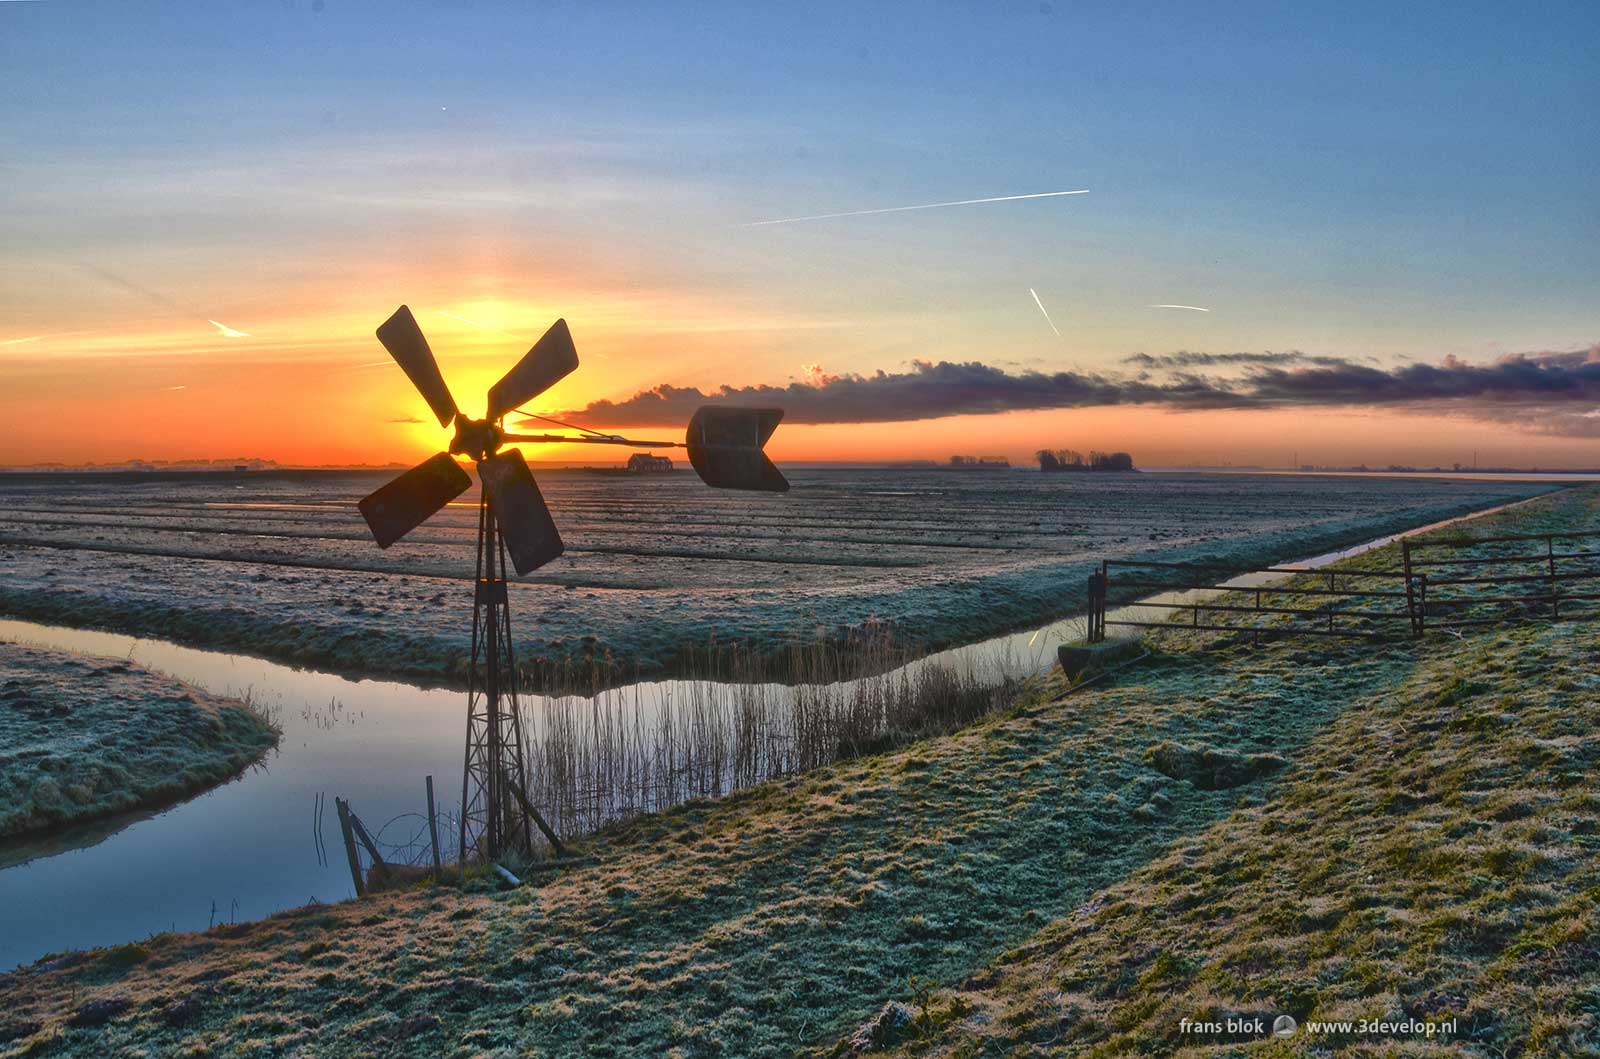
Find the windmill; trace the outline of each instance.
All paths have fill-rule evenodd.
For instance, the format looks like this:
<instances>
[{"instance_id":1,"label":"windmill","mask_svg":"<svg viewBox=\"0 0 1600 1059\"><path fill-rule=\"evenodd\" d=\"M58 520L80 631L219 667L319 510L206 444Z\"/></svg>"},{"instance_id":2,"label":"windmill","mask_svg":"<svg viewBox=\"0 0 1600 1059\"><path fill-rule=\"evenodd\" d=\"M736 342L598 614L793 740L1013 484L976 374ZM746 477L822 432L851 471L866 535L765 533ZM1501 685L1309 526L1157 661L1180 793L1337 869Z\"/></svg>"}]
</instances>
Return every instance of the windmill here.
<instances>
[{"instance_id":1,"label":"windmill","mask_svg":"<svg viewBox=\"0 0 1600 1059\"><path fill-rule=\"evenodd\" d=\"M555 837L525 798L526 773L506 581L507 560L519 577L561 556L564 544L522 452L507 443L586 443L651 448L686 447L692 467L708 486L743 490L788 491L787 480L761 449L781 420L783 410L701 406L690 420L684 442L633 439L582 428L528 413L529 418L580 432L576 435L506 433L502 420L576 369L579 360L565 320L557 320L513 368L489 389L484 417L471 420L460 410L410 309L403 305L377 329L377 337L425 399L441 426L455 428L450 446L365 497L358 506L380 548L388 548L467 490L472 482L455 457L473 460L480 482L460 841L461 860L496 859L509 847L531 848L531 827L535 822L554 841Z\"/></svg>"}]
</instances>

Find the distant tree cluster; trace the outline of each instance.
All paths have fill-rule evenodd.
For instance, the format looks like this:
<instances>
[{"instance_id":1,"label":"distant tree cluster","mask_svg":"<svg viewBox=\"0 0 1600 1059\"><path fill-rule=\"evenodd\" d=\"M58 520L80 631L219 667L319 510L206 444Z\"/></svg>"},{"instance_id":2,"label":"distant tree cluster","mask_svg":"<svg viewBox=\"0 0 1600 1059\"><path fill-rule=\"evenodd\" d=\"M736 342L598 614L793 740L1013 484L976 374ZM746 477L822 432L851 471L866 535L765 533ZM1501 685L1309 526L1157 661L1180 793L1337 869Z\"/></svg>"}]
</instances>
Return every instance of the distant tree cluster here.
<instances>
[{"instance_id":1,"label":"distant tree cluster","mask_svg":"<svg viewBox=\"0 0 1600 1059\"><path fill-rule=\"evenodd\" d=\"M1042 449L1035 453L1042 471L1050 472L1105 471L1131 471L1135 469L1131 455L1125 452L1110 453L1091 451L1086 460L1082 453L1069 449L1054 450Z\"/></svg>"},{"instance_id":2,"label":"distant tree cluster","mask_svg":"<svg viewBox=\"0 0 1600 1059\"><path fill-rule=\"evenodd\" d=\"M948 465L953 468L978 468L982 469L1001 468L1010 468L1010 461L1004 456L970 456L956 455L949 458Z\"/></svg>"}]
</instances>

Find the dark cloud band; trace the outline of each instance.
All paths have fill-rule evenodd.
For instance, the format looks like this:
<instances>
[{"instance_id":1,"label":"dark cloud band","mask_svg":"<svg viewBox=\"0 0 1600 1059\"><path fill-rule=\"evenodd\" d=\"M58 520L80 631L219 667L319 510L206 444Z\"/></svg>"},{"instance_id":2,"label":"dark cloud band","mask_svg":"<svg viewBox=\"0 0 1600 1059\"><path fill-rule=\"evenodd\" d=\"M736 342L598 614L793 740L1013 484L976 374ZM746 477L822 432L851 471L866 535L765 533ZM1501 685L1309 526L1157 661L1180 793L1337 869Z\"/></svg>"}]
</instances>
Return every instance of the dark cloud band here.
<instances>
[{"instance_id":1,"label":"dark cloud band","mask_svg":"<svg viewBox=\"0 0 1600 1059\"><path fill-rule=\"evenodd\" d=\"M1071 372L1012 372L980 362L916 361L908 372L832 376L814 372L811 380L780 386L724 386L712 391L662 384L621 401L599 401L567 415L580 423L600 425L682 425L700 404L774 405L786 409L786 422L810 424L909 421L959 415L1123 405L1163 406L1178 410L1331 407L1413 406L1509 422L1524 414L1532 430L1590 434L1588 413L1600 408L1600 346L1584 350L1511 356L1488 364L1472 364L1449 356L1441 365L1414 364L1386 369L1338 357L1311 357L1298 353L1141 355L1127 360L1148 370L1133 376ZM1241 367L1243 375L1205 374L1193 368Z\"/></svg>"},{"instance_id":2,"label":"dark cloud band","mask_svg":"<svg viewBox=\"0 0 1600 1059\"><path fill-rule=\"evenodd\" d=\"M1210 353L1182 351L1171 354L1155 355L1140 353L1124 358L1123 363L1150 369L1174 369L1198 367L1240 365L1322 364L1329 365L1344 363L1341 358L1308 355L1295 351Z\"/></svg>"}]
</instances>

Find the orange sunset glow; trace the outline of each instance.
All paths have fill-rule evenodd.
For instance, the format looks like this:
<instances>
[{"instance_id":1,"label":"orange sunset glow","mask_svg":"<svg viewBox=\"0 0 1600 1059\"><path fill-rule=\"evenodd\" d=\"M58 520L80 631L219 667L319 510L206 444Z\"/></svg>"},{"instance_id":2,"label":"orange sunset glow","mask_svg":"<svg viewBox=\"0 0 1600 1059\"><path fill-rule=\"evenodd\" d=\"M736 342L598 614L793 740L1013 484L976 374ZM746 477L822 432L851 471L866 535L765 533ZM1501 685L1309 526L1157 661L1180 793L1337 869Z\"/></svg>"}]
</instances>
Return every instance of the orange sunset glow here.
<instances>
[{"instance_id":1,"label":"orange sunset glow","mask_svg":"<svg viewBox=\"0 0 1600 1059\"><path fill-rule=\"evenodd\" d=\"M438 450L447 436L372 335L373 321L387 314L375 291L320 312L265 313L245 303L217 313L248 336L227 338L206 322L166 312L136 328L112 314L72 315L70 330L10 338L3 354L8 385L0 398L0 412L33 428L7 444L6 463L97 463L135 458L177 460L247 457L305 466L404 463ZM1595 443L1541 433L1539 421L1487 423L1469 413L1429 414L1427 409L1329 408L1195 410L1120 405L945 416L907 422L787 424L769 446L775 457L792 461L941 460L952 454L1004 455L1022 461L1036 448L1063 445L1137 451L1145 465L1253 465L1287 468L1296 452L1303 463L1449 466L1454 462L1535 467L1588 466ZM556 291L547 299L439 297L438 308L417 313L463 409L481 410L481 396L558 314L570 320L582 367L540 398L536 411L555 415L603 399L620 401L663 380L712 390L726 381L751 382L747 364L793 361L796 371L761 379L785 386L803 377L799 359L887 326L785 318L690 292L618 292L541 278L529 282ZM531 459L606 463L626 456L592 446L526 446ZM681 430L616 420L610 428L681 441Z\"/></svg>"},{"instance_id":2,"label":"orange sunset glow","mask_svg":"<svg viewBox=\"0 0 1600 1059\"><path fill-rule=\"evenodd\" d=\"M792 82L771 83L728 54L707 59L704 87L608 33L584 34L563 63L519 83L483 81L478 57L446 48L427 77L390 84L356 74L383 65L353 14L221 18L219 35L262 42L277 79L237 83L194 25L153 26L165 55L190 55L105 89L98 47L41 45L75 66L18 90L31 103L0 126L7 204L0 260L0 414L29 426L0 447L0 466L254 457L294 466L405 462L440 445L421 404L372 335L398 304L411 305L465 408L558 317L570 321L582 368L540 399L545 409L576 411L665 386L760 399L774 388L846 380L791 411L772 451L786 460L942 460L956 452L1026 458L1036 447L1123 448L1147 466L1193 464L1414 464L1598 466L1595 270L1591 140L1555 134L1585 113L1582 91L1529 89L1473 106L1478 82L1415 85L1416 121L1374 106L1272 101L1230 81L1206 105L1184 93L1187 117L1138 103L1145 86L1040 93L1008 77L976 78L945 107L909 104L901 85L946 98L951 74L937 36L878 67L851 52ZM418 16L442 40L495 39L487 13ZM1471 113L1483 122L1458 142L1498 144L1466 160L1410 135L1419 126L1445 137ZM980 29L1028 49L1037 14ZM13 4L6 13L54 40L48 5ZM534 459L615 461L619 452L557 447L529 451ZM918 377L918 363L979 366L982 378ZM1338 155L1282 149L1309 128ZM795 84L828 84L825 114ZM1212 363L1151 365L1150 358L1199 355ZM601 423L611 429L683 427L673 423Z\"/></svg>"}]
</instances>

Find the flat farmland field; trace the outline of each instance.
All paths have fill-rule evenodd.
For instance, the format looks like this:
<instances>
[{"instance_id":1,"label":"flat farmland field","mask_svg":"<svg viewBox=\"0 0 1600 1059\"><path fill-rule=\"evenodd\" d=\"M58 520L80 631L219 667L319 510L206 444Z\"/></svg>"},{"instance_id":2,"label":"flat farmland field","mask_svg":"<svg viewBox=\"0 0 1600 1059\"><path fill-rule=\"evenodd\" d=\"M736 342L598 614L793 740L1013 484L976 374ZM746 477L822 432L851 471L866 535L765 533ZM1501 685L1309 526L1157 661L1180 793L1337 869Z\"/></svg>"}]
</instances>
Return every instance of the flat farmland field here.
<instances>
[{"instance_id":1,"label":"flat farmland field","mask_svg":"<svg viewBox=\"0 0 1600 1059\"><path fill-rule=\"evenodd\" d=\"M559 660L607 654L630 675L682 671L687 654L713 641L775 650L797 638L841 639L864 626L887 624L900 643L932 650L1042 623L1082 610L1085 576L1100 558L1133 556L1249 564L1288 560L1549 491L1550 483L1471 479L1209 474L1046 475L1024 470L787 469L793 488L788 494L746 494L707 489L689 472L635 477L535 469L566 543L565 555L510 587L518 657ZM469 630L476 487L393 548L378 549L354 504L395 472L254 472L174 475L11 474L0 477L0 612L11 617L139 634L359 674L455 683L464 672Z\"/></svg>"}]
</instances>

